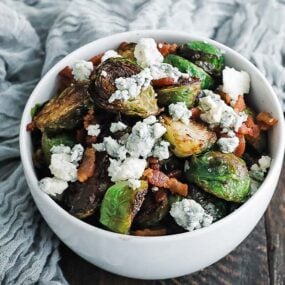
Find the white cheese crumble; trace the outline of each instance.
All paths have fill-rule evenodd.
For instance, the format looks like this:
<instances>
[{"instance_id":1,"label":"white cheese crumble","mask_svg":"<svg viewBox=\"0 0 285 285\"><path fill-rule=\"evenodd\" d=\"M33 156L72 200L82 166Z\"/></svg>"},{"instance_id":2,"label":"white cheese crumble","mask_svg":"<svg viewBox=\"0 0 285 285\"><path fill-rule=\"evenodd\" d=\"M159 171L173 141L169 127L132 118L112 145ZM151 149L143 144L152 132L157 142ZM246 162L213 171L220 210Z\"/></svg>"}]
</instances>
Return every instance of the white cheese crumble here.
<instances>
[{"instance_id":1,"label":"white cheese crumble","mask_svg":"<svg viewBox=\"0 0 285 285\"><path fill-rule=\"evenodd\" d=\"M163 78L169 77L173 78L175 82L182 76L182 74L177 68L172 66L172 65L165 63L161 63L159 64L155 64L150 66L150 72L153 79L155 80Z\"/></svg>"},{"instance_id":2,"label":"white cheese crumble","mask_svg":"<svg viewBox=\"0 0 285 285\"><path fill-rule=\"evenodd\" d=\"M128 182L129 187L133 189L134 190L138 189L138 187L139 189L141 185L141 181L137 179L129 179Z\"/></svg>"},{"instance_id":3,"label":"white cheese crumble","mask_svg":"<svg viewBox=\"0 0 285 285\"><path fill-rule=\"evenodd\" d=\"M71 157L70 159L72 163L73 163L77 166L79 161L81 161L83 155L84 149L82 145L81 144L77 144L72 147L74 148L72 148L70 153Z\"/></svg>"},{"instance_id":4,"label":"white cheese crumble","mask_svg":"<svg viewBox=\"0 0 285 285\"><path fill-rule=\"evenodd\" d=\"M221 137L217 142L218 145L220 149L223 153L233 153L236 149L239 144L239 140L238 137L234 136L235 137Z\"/></svg>"},{"instance_id":5,"label":"white cheese crumble","mask_svg":"<svg viewBox=\"0 0 285 285\"><path fill-rule=\"evenodd\" d=\"M170 143L166 141L162 140L155 145L153 150L152 152L153 156L161 160L169 158L169 149Z\"/></svg>"},{"instance_id":6,"label":"white cheese crumble","mask_svg":"<svg viewBox=\"0 0 285 285\"><path fill-rule=\"evenodd\" d=\"M148 68L143 70L139 73L126 78L120 77L115 80L116 89L117 89L110 97L108 101L111 103L116 100L127 100L135 98L140 94L142 90L146 89L149 86L152 79L150 72Z\"/></svg>"},{"instance_id":7,"label":"white cheese crumble","mask_svg":"<svg viewBox=\"0 0 285 285\"><path fill-rule=\"evenodd\" d=\"M158 64L162 62L163 62L163 57L161 53L159 51L156 44L155 40L151 38L141 38L137 44L136 44L134 52L134 55L137 60L138 64L139 64L143 67L147 67L154 64Z\"/></svg>"},{"instance_id":8,"label":"white cheese crumble","mask_svg":"<svg viewBox=\"0 0 285 285\"><path fill-rule=\"evenodd\" d=\"M108 74L104 69L101 73L102 78L103 77L106 77Z\"/></svg>"},{"instance_id":9,"label":"white cheese crumble","mask_svg":"<svg viewBox=\"0 0 285 285\"><path fill-rule=\"evenodd\" d=\"M131 158L127 158L122 162L117 160L111 159L110 160L110 165L108 168L108 173L111 178L111 181L115 182L120 181L122 181L132 179L139 179L143 174L145 168L147 164L146 160L137 158L135 158L129 157Z\"/></svg>"},{"instance_id":10,"label":"white cheese crumble","mask_svg":"<svg viewBox=\"0 0 285 285\"><path fill-rule=\"evenodd\" d=\"M123 122L118 121L120 122L115 122L111 123L110 130L110 132L114 133L116 132L125 130L127 128L127 124L126 126Z\"/></svg>"},{"instance_id":11,"label":"white cheese crumble","mask_svg":"<svg viewBox=\"0 0 285 285\"><path fill-rule=\"evenodd\" d=\"M143 120L143 122L149 125L151 125L157 122L158 121L156 117L153 115L152 115L148 117Z\"/></svg>"},{"instance_id":12,"label":"white cheese crumble","mask_svg":"<svg viewBox=\"0 0 285 285\"><path fill-rule=\"evenodd\" d=\"M183 200L173 203L171 207L170 214L174 219L178 225L189 231L193 231L193 230L208 226L213 222L213 217L205 212L205 211L200 204L193 200L189 199L183 199Z\"/></svg>"},{"instance_id":13,"label":"white cheese crumble","mask_svg":"<svg viewBox=\"0 0 285 285\"><path fill-rule=\"evenodd\" d=\"M81 81L88 80L93 70L93 66L92 62L83 60L81 60L74 63L72 73L76 81Z\"/></svg>"},{"instance_id":14,"label":"white cheese crumble","mask_svg":"<svg viewBox=\"0 0 285 285\"><path fill-rule=\"evenodd\" d=\"M100 125L98 124L91 124L85 129L87 130L87 134L90 136L97 136L99 135L101 131L100 129Z\"/></svg>"},{"instance_id":15,"label":"white cheese crumble","mask_svg":"<svg viewBox=\"0 0 285 285\"><path fill-rule=\"evenodd\" d=\"M262 156L258 161L258 163L251 166L249 173L250 177L260 182L262 182L264 179L266 173L270 166L271 162L271 158L268 156Z\"/></svg>"},{"instance_id":16,"label":"white cheese crumble","mask_svg":"<svg viewBox=\"0 0 285 285\"><path fill-rule=\"evenodd\" d=\"M101 62L103 62L108 59L111 58L122 57L114 50L109 50L105 52L101 59Z\"/></svg>"},{"instance_id":17,"label":"white cheese crumble","mask_svg":"<svg viewBox=\"0 0 285 285\"><path fill-rule=\"evenodd\" d=\"M175 122L179 120L185 124L187 124L189 123L189 119L192 115L191 111L188 109L185 102L180 102L176 103L173 103L169 105L168 110L169 108L169 113Z\"/></svg>"},{"instance_id":18,"label":"white cheese crumble","mask_svg":"<svg viewBox=\"0 0 285 285\"><path fill-rule=\"evenodd\" d=\"M62 194L68 187L68 183L67 182L60 179L48 177L45 177L39 181L39 187L41 190L49 195L54 196Z\"/></svg>"},{"instance_id":19,"label":"white cheese crumble","mask_svg":"<svg viewBox=\"0 0 285 285\"><path fill-rule=\"evenodd\" d=\"M239 95L242 95L249 92L250 86L250 78L248 73L244 71L238 71L233 68L226 67L223 71L223 92L227 93L235 103L236 99L237 100Z\"/></svg>"}]
</instances>

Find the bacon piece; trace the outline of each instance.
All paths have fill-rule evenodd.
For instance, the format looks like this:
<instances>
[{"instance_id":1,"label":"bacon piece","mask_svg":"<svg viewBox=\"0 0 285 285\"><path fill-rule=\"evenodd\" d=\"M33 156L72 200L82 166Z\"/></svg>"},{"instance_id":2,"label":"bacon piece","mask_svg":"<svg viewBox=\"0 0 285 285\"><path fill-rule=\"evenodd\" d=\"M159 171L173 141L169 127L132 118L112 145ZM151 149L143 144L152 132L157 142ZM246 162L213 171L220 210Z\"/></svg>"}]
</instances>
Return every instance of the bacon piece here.
<instances>
[{"instance_id":1,"label":"bacon piece","mask_svg":"<svg viewBox=\"0 0 285 285\"><path fill-rule=\"evenodd\" d=\"M159 189L158 191L154 192L154 196L156 201L159 203L160 203L165 200L167 199L167 195L164 189Z\"/></svg>"},{"instance_id":2,"label":"bacon piece","mask_svg":"<svg viewBox=\"0 0 285 285\"><path fill-rule=\"evenodd\" d=\"M152 85L157 88L169 86L173 85L175 83L175 79L170 77L166 77L164 78L153 80L152 81Z\"/></svg>"},{"instance_id":3,"label":"bacon piece","mask_svg":"<svg viewBox=\"0 0 285 285\"><path fill-rule=\"evenodd\" d=\"M158 43L157 47L160 52L164 57L172 53L175 53L177 49L177 44L170 44L165 42L163 43Z\"/></svg>"},{"instance_id":4,"label":"bacon piece","mask_svg":"<svg viewBox=\"0 0 285 285\"><path fill-rule=\"evenodd\" d=\"M95 154L95 150L91 147L90 147L85 150L82 161L78 169L77 173L77 177L79 182L84 182L89 178L93 176L95 169L95 161L96 157Z\"/></svg>"},{"instance_id":5,"label":"bacon piece","mask_svg":"<svg viewBox=\"0 0 285 285\"><path fill-rule=\"evenodd\" d=\"M192 112L191 119L192 119L196 120L200 118L201 112L201 111L198 107L194 107L192 108L191 109L191 114Z\"/></svg>"},{"instance_id":6,"label":"bacon piece","mask_svg":"<svg viewBox=\"0 0 285 285\"><path fill-rule=\"evenodd\" d=\"M227 105L230 105L231 101L231 98L228 93L226 93L220 90L219 89L217 93L221 96L222 101L223 99L224 101Z\"/></svg>"},{"instance_id":7,"label":"bacon piece","mask_svg":"<svg viewBox=\"0 0 285 285\"><path fill-rule=\"evenodd\" d=\"M91 124L93 124L95 121L94 111L93 109L89 109L87 113L83 118L83 125L85 129Z\"/></svg>"},{"instance_id":8,"label":"bacon piece","mask_svg":"<svg viewBox=\"0 0 285 285\"><path fill-rule=\"evenodd\" d=\"M246 105L244 99L245 98L241 95L239 95L237 101L236 101L234 106L233 109L237 112L241 112L245 110L246 109Z\"/></svg>"},{"instance_id":9,"label":"bacon piece","mask_svg":"<svg viewBox=\"0 0 285 285\"><path fill-rule=\"evenodd\" d=\"M31 122L26 125L26 130L29 132L34 131L36 129L36 125L34 121Z\"/></svg>"},{"instance_id":10,"label":"bacon piece","mask_svg":"<svg viewBox=\"0 0 285 285\"><path fill-rule=\"evenodd\" d=\"M93 66L98 66L101 62L102 57L104 54L105 53L100 53L102 54L99 54L89 59L89 62L90 60L93 64Z\"/></svg>"},{"instance_id":11,"label":"bacon piece","mask_svg":"<svg viewBox=\"0 0 285 285\"><path fill-rule=\"evenodd\" d=\"M234 153L236 155L240 157L243 155L245 150L246 144L244 136L245 135L237 134L237 136L239 139L239 144L236 149Z\"/></svg>"},{"instance_id":12,"label":"bacon piece","mask_svg":"<svg viewBox=\"0 0 285 285\"><path fill-rule=\"evenodd\" d=\"M132 231L133 235L138 236L162 236L167 234L167 232L166 228L154 229L145 228L145 229L138 230Z\"/></svg>"},{"instance_id":13,"label":"bacon piece","mask_svg":"<svg viewBox=\"0 0 285 285\"><path fill-rule=\"evenodd\" d=\"M276 124L277 124L278 120L273 117L267 112L260 112L257 116L256 118L258 126L261 128L259 129L266 131Z\"/></svg>"}]
</instances>

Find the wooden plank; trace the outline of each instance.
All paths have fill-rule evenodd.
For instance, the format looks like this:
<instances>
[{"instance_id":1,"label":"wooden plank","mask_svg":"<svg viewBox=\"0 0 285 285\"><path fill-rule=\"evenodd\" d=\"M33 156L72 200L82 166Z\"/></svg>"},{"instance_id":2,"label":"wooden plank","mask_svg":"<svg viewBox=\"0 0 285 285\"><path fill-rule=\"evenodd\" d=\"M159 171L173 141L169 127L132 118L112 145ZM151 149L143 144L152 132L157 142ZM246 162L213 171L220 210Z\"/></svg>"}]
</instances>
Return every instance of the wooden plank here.
<instances>
[{"instance_id":1,"label":"wooden plank","mask_svg":"<svg viewBox=\"0 0 285 285\"><path fill-rule=\"evenodd\" d=\"M268 244L269 268L269 272L270 276L271 284L277 285L281 285L285 284L285 161L283 167L278 185L275 193L268 209L266 213L266 229Z\"/></svg>"},{"instance_id":2,"label":"wooden plank","mask_svg":"<svg viewBox=\"0 0 285 285\"><path fill-rule=\"evenodd\" d=\"M213 285L218 284L241 284L245 285L260 284L269 284L269 279L266 238L265 232L264 219L262 219L258 225L248 238L232 253L217 263L197 273L174 279L159 281L143 281L121 277L101 270L85 261L63 245L61 248L61 256L62 254L61 266L65 276L71 285L84 284L84 285L95 284L102 284L106 285L110 284L123 285L152 285L159 284L163 285L190 284L209 284Z\"/></svg>"}]
</instances>

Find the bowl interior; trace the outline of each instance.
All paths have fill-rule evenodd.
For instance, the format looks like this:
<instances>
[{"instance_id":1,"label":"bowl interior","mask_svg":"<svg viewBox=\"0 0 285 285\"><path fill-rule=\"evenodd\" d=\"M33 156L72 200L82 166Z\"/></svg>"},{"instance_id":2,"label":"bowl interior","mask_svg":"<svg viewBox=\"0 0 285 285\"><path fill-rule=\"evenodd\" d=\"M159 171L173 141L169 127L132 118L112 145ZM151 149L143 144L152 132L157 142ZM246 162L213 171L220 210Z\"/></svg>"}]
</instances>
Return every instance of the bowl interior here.
<instances>
[{"instance_id":1,"label":"bowl interior","mask_svg":"<svg viewBox=\"0 0 285 285\"><path fill-rule=\"evenodd\" d=\"M254 196L237 210L226 217L207 228L201 229L187 234L195 235L212 227L216 227L240 211L246 210L253 202L256 195L261 195L262 191L266 191L265 183L268 181L274 172L280 172L284 151L284 127L283 114L277 98L271 87L260 72L248 61L236 52L225 46L214 41L190 35L186 33L171 31L135 31L133 32L121 33L92 42L82 47L68 55L56 64L42 79L38 84L31 95L26 105L22 118L20 134L20 146L22 162L24 167L26 177L33 194L37 192L38 197L41 197L41 202L37 203L41 210L41 203L48 203L58 214L63 215L72 222L88 228L89 230L99 232L108 235L120 235L103 230L89 225L71 216L59 206L47 195L39 190L37 185L38 181L34 169L32 161L32 147L31 136L26 130L26 125L31 121L30 110L35 104L43 102L52 97L57 87L57 75L59 71L67 65L72 65L77 59L88 59L95 55L117 47L122 41L135 42L140 38L145 37L151 37L158 41L163 41L179 43L184 43L190 40L205 40L223 50L225 54L226 65L233 67L239 70L245 70L250 74L251 80L251 90L249 99L253 107L257 110L267 111L279 120L278 124L269 134L269 151L272 158L272 164L268 174L263 184ZM172 236L159 237L168 239ZM157 238L147 238L149 241ZM146 239L141 237L133 237L140 239Z\"/></svg>"}]
</instances>

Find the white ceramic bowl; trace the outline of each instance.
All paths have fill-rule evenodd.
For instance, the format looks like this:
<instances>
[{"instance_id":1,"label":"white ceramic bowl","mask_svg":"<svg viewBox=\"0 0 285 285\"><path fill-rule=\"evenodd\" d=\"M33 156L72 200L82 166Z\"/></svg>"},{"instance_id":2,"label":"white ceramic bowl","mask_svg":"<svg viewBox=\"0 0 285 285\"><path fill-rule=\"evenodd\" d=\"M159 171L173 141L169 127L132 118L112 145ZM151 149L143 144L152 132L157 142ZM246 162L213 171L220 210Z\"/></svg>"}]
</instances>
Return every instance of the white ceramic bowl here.
<instances>
[{"instance_id":1,"label":"white ceramic bowl","mask_svg":"<svg viewBox=\"0 0 285 285\"><path fill-rule=\"evenodd\" d=\"M50 227L61 240L76 253L93 264L114 273L129 277L144 279L159 279L175 277L191 273L210 265L226 255L242 242L255 226L262 216L268 205L275 189L279 177L283 159L285 131L282 111L277 98L273 90L262 74L247 60L238 53L223 45L214 41L175 31L132 31L106 37L90 43L76 50L61 60L43 77L34 90L27 103L22 118L20 134L20 148L22 161L26 178L36 204L42 215ZM136 41L143 37L151 37L158 41L184 43L190 40L205 40L221 49L225 52L226 64L249 73L251 78L251 99L256 109L270 112L279 122L269 134L269 147L272 164L267 176L257 193L238 209L226 217L208 227L191 232L176 235L157 237L141 237L122 235L103 230L87 224L72 216L55 203L49 196L39 190L38 183L32 161L32 146L30 133L26 132L26 124L31 121L30 110L37 103L45 101L53 95L56 88L58 72L67 65L72 65L77 59L86 59L110 49L116 48L123 41Z\"/></svg>"}]
</instances>

